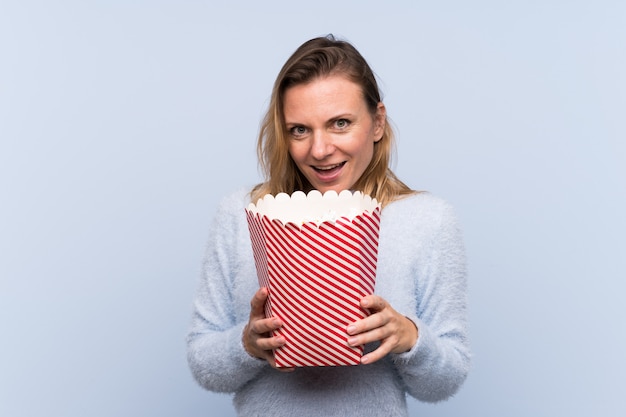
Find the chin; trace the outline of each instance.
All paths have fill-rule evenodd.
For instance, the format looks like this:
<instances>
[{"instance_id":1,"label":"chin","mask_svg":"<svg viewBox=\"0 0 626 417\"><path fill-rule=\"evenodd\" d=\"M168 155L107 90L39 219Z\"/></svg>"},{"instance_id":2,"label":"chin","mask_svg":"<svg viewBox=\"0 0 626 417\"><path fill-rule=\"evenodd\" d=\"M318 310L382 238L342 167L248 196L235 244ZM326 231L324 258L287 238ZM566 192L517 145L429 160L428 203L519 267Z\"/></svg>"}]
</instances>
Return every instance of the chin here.
<instances>
[{"instance_id":1,"label":"chin","mask_svg":"<svg viewBox=\"0 0 626 417\"><path fill-rule=\"evenodd\" d=\"M346 188L338 186L333 186L329 187L323 187L317 188L320 192L324 193L328 191L334 191L338 193L339 193L344 190L349 189L347 188Z\"/></svg>"}]
</instances>

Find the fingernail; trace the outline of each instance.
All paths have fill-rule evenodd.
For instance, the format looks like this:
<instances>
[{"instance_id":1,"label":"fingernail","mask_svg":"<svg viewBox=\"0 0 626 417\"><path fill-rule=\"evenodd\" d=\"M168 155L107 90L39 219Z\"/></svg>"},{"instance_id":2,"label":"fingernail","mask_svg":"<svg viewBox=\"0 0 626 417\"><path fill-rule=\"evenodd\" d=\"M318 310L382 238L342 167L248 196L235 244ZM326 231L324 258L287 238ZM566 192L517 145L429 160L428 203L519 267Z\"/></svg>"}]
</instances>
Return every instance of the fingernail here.
<instances>
[{"instance_id":1,"label":"fingernail","mask_svg":"<svg viewBox=\"0 0 626 417\"><path fill-rule=\"evenodd\" d=\"M347 331L350 335L351 334L356 330L356 326L352 325L351 325L347 327Z\"/></svg>"},{"instance_id":2,"label":"fingernail","mask_svg":"<svg viewBox=\"0 0 626 417\"><path fill-rule=\"evenodd\" d=\"M361 363L363 364L367 364L369 361L369 357L367 356L363 356L361 359Z\"/></svg>"},{"instance_id":3,"label":"fingernail","mask_svg":"<svg viewBox=\"0 0 626 417\"><path fill-rule=\"evenodd\" d=\"M352 338L348 338L348 340L347 340L349 345L353 346L357 344L357 338L355 337L350 337Z\"/></svg>"}]
</instances>

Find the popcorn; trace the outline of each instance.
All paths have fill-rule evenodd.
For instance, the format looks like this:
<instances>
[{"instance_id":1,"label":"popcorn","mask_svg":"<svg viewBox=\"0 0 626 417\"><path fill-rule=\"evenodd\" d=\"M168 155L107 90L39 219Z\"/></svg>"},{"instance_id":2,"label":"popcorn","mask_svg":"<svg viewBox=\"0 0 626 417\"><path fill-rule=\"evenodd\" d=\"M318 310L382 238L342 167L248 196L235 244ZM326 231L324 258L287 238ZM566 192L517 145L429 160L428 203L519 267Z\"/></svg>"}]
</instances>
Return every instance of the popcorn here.
<instances>
[{"instance_id":1,"label":"popcorn","mask_svg":"<svg viewBox=\"0 0 626 417\"><path fill-rule=\"evenodd\" d=\"M367 313L359 305L360 299L374 291L380 218L380 206L376 200L359 192L342 191L338 194L332 191L321 194L318 190L307 193L295 192L290 196L284 193L267 195L246 209L251 240L259 284L268 288L269 296L265 308L266 316L279 316L285 324L273 334L285 336L287 344L274 352L277 367L357 365L363 353L363 347L348 347L346 328L353 321L366 317Z\"/></svg>"}]
</instances>

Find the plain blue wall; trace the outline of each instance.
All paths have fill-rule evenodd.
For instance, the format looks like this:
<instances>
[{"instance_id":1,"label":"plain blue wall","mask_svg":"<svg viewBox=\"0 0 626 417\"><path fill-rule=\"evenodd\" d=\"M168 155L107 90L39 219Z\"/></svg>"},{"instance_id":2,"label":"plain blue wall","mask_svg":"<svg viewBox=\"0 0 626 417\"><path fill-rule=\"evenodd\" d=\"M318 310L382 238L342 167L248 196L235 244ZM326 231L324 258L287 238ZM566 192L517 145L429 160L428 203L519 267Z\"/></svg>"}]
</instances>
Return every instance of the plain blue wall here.
<instances>
[{"instance_id":1,"label":"plain blue wall","mask_svg":"<svg viewBox=\"0 0 626 417\"><path fill-rule=\"evenodd\" d=\"M398 132L397 174L415 188L428 190L453 202L463 221L469 256L472 337L475 368L457 397L437 406L409 402L412 415L451 416L621 416L626 414L623 391L626 368L625 303L626 213L626 4L622 1L505 1L377 2L371 1L251 2L219 7L208 1L0 1L0 416L233 416L229 397L202 391L192 379L186 365L184 340L208 229L218 199L230 190L259 181L254 150L256 134L276 74L286 58L303 41L330 31L355 43L379 75L387 106Z\"/></svg>"}]
</instances>

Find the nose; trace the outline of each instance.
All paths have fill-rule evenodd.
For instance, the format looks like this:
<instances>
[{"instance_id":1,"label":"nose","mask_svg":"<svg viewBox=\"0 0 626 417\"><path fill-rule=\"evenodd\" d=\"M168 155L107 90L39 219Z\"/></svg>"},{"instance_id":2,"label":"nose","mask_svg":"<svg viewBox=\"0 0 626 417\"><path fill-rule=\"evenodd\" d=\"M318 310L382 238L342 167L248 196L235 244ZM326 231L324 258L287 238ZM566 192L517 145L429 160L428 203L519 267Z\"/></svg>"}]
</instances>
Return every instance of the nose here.
<instances>
[{"instance_id":1,"label":"nose","mask_svg":"<svg viewBox=\"0 0 626 417\"><path fill-rule=\"evenodd\" d=\"M332 154L334 150L334 146L333 141L331 135L324 131L318 131L313 131L312 142L310 152L312 157L318 160L322 160L326 158Z\"/></svg>"}]
</instances>

